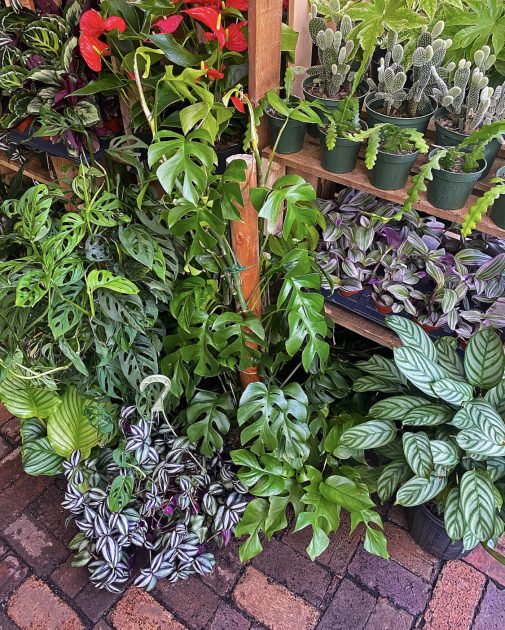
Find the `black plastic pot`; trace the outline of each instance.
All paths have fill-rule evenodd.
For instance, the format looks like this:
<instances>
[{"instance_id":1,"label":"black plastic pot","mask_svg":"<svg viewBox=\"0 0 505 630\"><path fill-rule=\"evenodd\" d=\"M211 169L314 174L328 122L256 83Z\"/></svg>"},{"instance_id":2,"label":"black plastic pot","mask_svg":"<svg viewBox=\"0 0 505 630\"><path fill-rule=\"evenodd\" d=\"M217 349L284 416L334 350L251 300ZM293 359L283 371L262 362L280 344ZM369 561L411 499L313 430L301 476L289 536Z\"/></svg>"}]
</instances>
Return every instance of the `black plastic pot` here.
<instances>
[{"instance_id":1,"label":"black plastic pot","mask_svg":"<svg viewBox=\"0 0 505 630\"><path fill-rule=\"evenodd\" d=\"M222 174L225 172L227 164L226 161L231 156L244 153L242 140L229 147L225 149L217 150L216 152L218 159L218 163L216 167L216 174Z\"/></svg>"},{"instance_id":2,"label":"black plastic pot","mask_svg":"<svg viewBox=\"0 0 505 630\"><path fill-rule=\"evenodd\" d=\"M324 169L333 173L344 173L351 172L355 168L357 161L360 148L362 143L353 141L346 138L337 137L335 141L335 147L331 150L328 149L326 143L326 133L319 127L320 134L321 164ZM366 130L366 125L362 121L361 125Z\"/></svg>"},{"instance_id":3,"label":"black plastic pot","mask_svg":"<svg viewBox=\"0 0 505 630\"><path fill-rule=\"evenodd\" d=\"M470 173L456 173L442 169L432 170L433 180L428 184L427 195L427 201L437 208L447 210L456 210L462 208L466 203L473 189L475 183L481 176L486 167L486 161L483 160L479 163L481 167L478 171ZM433 152L429 152L431 157Z\"/></svg>"},{"instance_id":4,"label":"black plastic pot","mask_svg":"<svg viewBox=\"0 0 505 630\"><path fill-rule=\"evenodd\" d=\"M411 508L406 508L406 514L411 536L418 545L426 551L441 559L448 560L455 560L466 556L469 552L464 550L462 540L453 544L446 532L443 520L434 515L426 506L422 505Z\"/></svg>"},{"instance_id":5,"label":"black plastic pot","mask_svg":"<svg viewBox=\"0 0 505 630\"><path fill-rule=\"evenodd\" d=\"M22 144L33 149L43 152L56 157L61 157L74 162L79 163L81 158L69 154L64 143L54 143L49 139L41 137L34 137L31 132L21 132L15 129L8 131L10 141L17 144ZM110 143L111 137L102 138L98 141L100 145L98 151L93 154L93 159L96 160L103 156ZM83 156L86 163L92 161L90 154L86 151Z\"/></svg>"},{"instance_id":6,"label":"black plastic pot","mask_svg":"<svg viewBox=\"0 0 505 630\"><path fill-rule=\"evenodd\" d=\"M283 154L288 154L300 151L303 147L307 123L299 121L293 119L289 119L280 138L276 149L276 153ZM274 116L268 111L266 111L269 120L270 140L270 146L273 148L282 129L287 118Z\"/></svg>"},{"instance_id":7,"label":"black plastic pot","mask_svg":"<svg viewBox=\"0 0 505 630\"><path fill-rule=\"evenodd\" d=\"M441 108L435 115L435 144L439 146L449 147L458 145L469 136L447 128L439 123L439 119L447 116L447 109ZM479 179L485 178L491 169L492 165L500 150L501 146L499 140L493 139L484 147L484 158L487 164Z\"/></svg>"},{"instance_id":8,"label":"black plastic pot","mask_svg":"<svg viewBox=\"0 0 505 630\"><path fill-rule=\"evenodd\" d=\"M428 114L411 118L390 116L384 114L378 111L384 104L384 100L379 98L373 93L368 93L364 101L365 107L367 114L367 121L369 128L381 123L389 123L401 128L413 128L425 134L430 120L437 108L436 102L432 101L433 106L433 110Z\"/></svg>"},{"instance_id":9,"label":"black plastic pot","mask_svg":"<svg viewBox=\"0 0 505 630\"><path fill-rule=\"evenodd\" d=\"M412 153L399 155L378 151L377 159L375 164L369 175L371 183L376 187L383 190L395 190L403 188L406 183L411 170L412 165L415 161L419 153L419 150Z\"/></svg>"},{"instance_id":10,"label":"black plastic pot","mask_svg":"<svg viewBox=\"0 0 505 630\"><path fill-rule=\"evenodd\" d=\"M505 229L505 195L501 195L494 203L490 211L490 217L493 222L500 227ZM505 165L496 171L496 176L502 178L505 182Z\"/></svg>"},{"instance_id":11,"label":"black plastic pot","mask_svg":"<svg viewBox=\"0 0 505 630\"><path fill-rule=\"evenodd\" d=\"M323 104L326 109L330 110L337 109L339 105L340 99L317 98L305 89L310 85L311 85L316 77L307 77L303 82L302 87L305 99L310 102L317 100ZM361 82L356 91L356 97L360 104L360 108L367 94L368 86L365 82ZM314 124L309 124L307 127L307 131L312 137L317 138L319 137L319 132L318 125ZM319 115L324 122L326 118L323 113Z\"/></svg>"}]
</instances>

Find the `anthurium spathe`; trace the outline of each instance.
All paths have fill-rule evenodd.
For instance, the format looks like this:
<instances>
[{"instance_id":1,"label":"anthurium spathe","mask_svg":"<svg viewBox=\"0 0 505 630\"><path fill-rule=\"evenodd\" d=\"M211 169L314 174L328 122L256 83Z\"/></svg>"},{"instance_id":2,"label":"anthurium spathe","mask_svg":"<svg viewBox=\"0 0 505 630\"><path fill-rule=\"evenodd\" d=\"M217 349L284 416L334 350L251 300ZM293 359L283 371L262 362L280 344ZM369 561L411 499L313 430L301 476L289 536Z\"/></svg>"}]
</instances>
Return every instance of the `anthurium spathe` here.
<instances>
[{"instance_id":1,"label":"anthurium spathe","mask_svg":"<svg viewBox=\"0 0 505 630\"><path fill-rule=\"evenodd\" d=\"M82 13L80 21L80 29L79 48L82 56L88 67L97 72L101 71L102 57L110 54L110 49L109 45L98 38L104 34L115 29L121 33L125 31L126 27L126 23L121 17L115 16L111 16L105 19L95 10L91 9Z\"/></svg>"},{"instance_id":2,"label":"anthurium spathe","mask_svg":"<svg viewBox=\"0 0 505 630\"><path fill-rule=\"evenodd\" d=\"M193 7L195 8L183 10L182 12L189 15L209 27L212 30L203 34L209 40L217 40L220 51L225 47L230 50L236 52L244 52L247 48L247 41L241 29L247 24L247 20L231 24L225 28L222 23L222 15L218 10L207 7Z\"/></svg>"},{"instance_id":3,"label":"anthurium spathe","mask_svg":"<svg viewBox=\"0 0 505 630\"><path fill-rule=\"evenodd\" d=\"M179 15L174 15L162 18L153 24L154 27L158 27L162 33L167 34L171 34L175 32L183 19L183 16Z\"/></svg>"}]
</instances>

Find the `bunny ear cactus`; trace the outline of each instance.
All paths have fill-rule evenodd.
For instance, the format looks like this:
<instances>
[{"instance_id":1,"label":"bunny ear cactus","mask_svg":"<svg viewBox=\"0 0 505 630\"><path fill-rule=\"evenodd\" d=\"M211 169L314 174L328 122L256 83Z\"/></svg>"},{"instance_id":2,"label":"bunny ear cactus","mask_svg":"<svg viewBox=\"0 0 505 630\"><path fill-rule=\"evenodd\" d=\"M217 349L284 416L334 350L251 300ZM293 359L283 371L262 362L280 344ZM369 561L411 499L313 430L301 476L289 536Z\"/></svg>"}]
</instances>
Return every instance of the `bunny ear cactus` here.
<instances>
[{"instance_id":1,"label":"bunny ear cactus","mask_svg":"<svg viewBox=\"0 0 505 630\"><path fill-rule=\"evenodd\" d=\"M445 337L433 342L418 325L400 316L386 317L387 325L399 335L404 346L394 349L394 363L383 378L394 395L379 401L369 409L368 420L343 432L340 438L341 446L352 449L371 449L390 462L381 466L378 481L378 495L384 502L396 494L396 503L409 508L434 501L444 513L446 530L452 541L463 540L464 549L472 549L480 542L494 546L505 529L501 512L504 488L501 480L505 475L505 423L502 416L505 412L505 357L501 340L491 328L485 327L472 336L462 359L456 350L456 338ZM357 391L371 391L364 376L353 384ZM360 369L366 372L371 361L359 363ZM372 390L378 391L375 382Z\"/></svg>"}]
</instances>

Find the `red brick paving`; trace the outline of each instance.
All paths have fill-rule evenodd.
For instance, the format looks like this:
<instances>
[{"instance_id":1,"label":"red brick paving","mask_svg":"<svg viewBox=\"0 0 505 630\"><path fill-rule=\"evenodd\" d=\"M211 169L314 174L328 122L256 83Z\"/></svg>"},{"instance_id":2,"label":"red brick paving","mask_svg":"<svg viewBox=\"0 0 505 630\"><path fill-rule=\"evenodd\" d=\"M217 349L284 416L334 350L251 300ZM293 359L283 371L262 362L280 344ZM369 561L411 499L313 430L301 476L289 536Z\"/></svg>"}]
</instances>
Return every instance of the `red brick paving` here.
<instances>
[{"instance_id":1,"label":"red brick paving","mask_svg":"<svg viewBox=\"0 0 505 630\"><path fill-rule=\"evenodd\" d=\"M391 557L389 562L369 555L362 547L360 530L349 535L348 521L344 516L341 528L332 537L327 551L313 564L304 553L311 532L288 533L267 543L263 554L244 567L238 560L238 542L217 552L218 566L212 575L171 585L162 579L152 595L130 586L122 596L98 590L89 583L86 570L71 567L66 545L74 530L65 528L66 514L60 506L64 485L60 479L28 477L22 472L16 446L19 441L14 429L18 423L0 408L0 581L0 630L267 630L393 630L503 630L505 626L505 568L478 547L462 561L443 563L419 548L407 533L404 512L396 506L383 510Z\"/></svg>"}]
</instances>

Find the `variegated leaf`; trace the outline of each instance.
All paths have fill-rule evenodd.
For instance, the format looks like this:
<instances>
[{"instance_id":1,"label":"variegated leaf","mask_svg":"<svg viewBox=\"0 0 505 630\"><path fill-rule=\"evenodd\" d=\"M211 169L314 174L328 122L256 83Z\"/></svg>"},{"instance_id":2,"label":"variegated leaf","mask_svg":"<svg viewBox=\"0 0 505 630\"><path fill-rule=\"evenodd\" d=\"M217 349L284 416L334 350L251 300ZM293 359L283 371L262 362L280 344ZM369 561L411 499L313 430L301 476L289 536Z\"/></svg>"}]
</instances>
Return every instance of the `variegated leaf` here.
<instances>
[{"instance_id":1,"label":"variegated leaf","mask_svg":"<svg viewBox=\"0 0 505 630\"><path fill-rule=\"evenodd\" d=\"M446 499L444 510L444 523L446 531L453 543L463 538L465 527L465 523L463 513L460 507L460 493L458 488L452 488L449 492Z\"/></svg>"},{"instance_id":2,"label":"variegated leaf","mask_svg":"<svg viewBox=\"0 0 505 630\"><path fill-rule=\"evenodd\" d=\"M394 493L400 484L409 477L411 473L409 465L405 462L401 461L394 461L387 465L383 470L377 482L377 492L380 499L383 502L389 499Z\"/></svg>"},{"instance_id":3,"label":"variegated leaf","mask_svg":"<svg viewBox=\"0 0 505 630\"><path fill-rule=\"evenodd\" d=\"M505 456L505 446L501 443L497 443L488 438L483 436L480 429L463 429L456 437L458 445L470 455L475 458L475 455L480 455L482 459L486 459L489 457L498 457Z\"/></svg>"},{"instance_id":4,"label":"variegated leaf","mask_svg":"<svg viewBox=\"0 0 505 630\"><path fill-rule=\"evenodd\" d=\"M416 476L409 480L398 490L397 495L396 503L406 507L411 507L423 504L429 501L439 494L443 490L447 484L447 477L442 477L432 476L428 479Z\"/></svg>"},{"instance_id":5,"label":"variegated leaf","mask_svg":"<svg viewBox=\"0 0 505 630\"><path fill-rule=\"evenodd\" d=\"M496 509L494 489L493 483L486 472L479 470L471 470L464 473L460 482L460 505L468 528L479 541L486 540L492 537L494 529L494 524Z\"/></svg>"},{"instance_id":6,"label":"variegated leaf","mask_svg":"<svg viewBox=\"0 0 505 630\"><path fill-rule=\"evenodd\" d=\"M379 377L371 375L365 375L354 381L353 390L357 392L378 391L386 393L394 393L402 390L401 386L384 380Z\"/></svg>"},{"instance_id":7,"label":"variegated leaf","mask_svg":"<svg viewBox=\"0 0 505 630\"><path fill-rule=\"evenodd\" d=\"M415 474L421 477L428 478L432 472L434 463L432 453L430 447L430 441L427 434L423 432L405 433L402 438L405 457L409 465Z\"/></svg>"},{"instance_id":8,"label":"variegated leaf","mask_svg":"<svg viewBox=\"0 0 505 630\"><path fill-rule=\"evenodd\" d=\"M460 452L456 443L452 440L430 440L430 446L434 464L450 467L456 466L460 460Z\"/></svg>"},{"instance_id":9,"label":"variegated leaf","mask_svg":"<svg viewBox=\"0 0 505 630\"><path fill-rule=\"evenodd\" d=\"M415 349L423 354L427 358L434 362L437 358L436 348L433 342L423 329L419 325L404 317L396 315L386 317L386 323L400 338L404 347L410 347Z\"/></svg>"},{"instance_id":10,"label":"variegated leaf","mask_svg":"<svg viewBox=\"0 0 505 630\"><path fill-rule=\"evenodd\" d=\"M482 388L489 389L495 386L502 380L505 368L505 356L502 343L496 332L491 327L487 327L480 330L472 336L465 352L464 366L466 375L469 382L474 385Z\"/></svg>"},{"instance_id":11,"label":"variegated leaf","mask_svg":"<svg viewBox=\"0 0 505 630\"><path fill-rule=\"evenodd\" d=\"M396 426L392 421L384 420L371 420L349 429L343 433L340 440L341 444L350 448L361 449L366 449L379 447L389 443L395 439L397 431Z\"/></svg>"},{"instance_id":12,"label":"variegated leaf","mask_svg":"<svg viewBox=\"0 0 505 630\"><path fill-rule=\"evenodd\" d=\"M443 405L433 403L417 407L408 412L403 419L403 425L408 426L435 426L445 424L450 421L453 412L450 408Z\"/></svg>"},{"instance_id":13,"label":"variegated leaf","mask_svg":"<svg viewBox=\"0 0 505 630\"><path fill-rule=\"evenodd\" d=\"M459 380L464 379L465 375L463 363L457 352L457 340L453 337L443 337L436 340L435 345L437 353L437 363L445 369L453 377Z\"/></svg>"},{"instance_id":14,"label":"variegated leaf","mask_svg":"<svg viewBox=\"0 0 505 630\"><path fill-rule=\"evenodd\" d=\"M433 390L438 397L451 404L459 406L465 402L471 400L473 397L473 387L468 383L461 381L455 380L454 377L450 377L434 382L432 385Z\"/></svg>"},{"instance_id":15,"label":"variegated leaf","mask_svg":"<svg viewBox=\"0 0 505 630\"><path fill-rule=\"evenodd\" d=\"M425 393L429 395L435 395L431 386L433 382L441 380L449 376L447 372L419 351L409 347L394 348L394 354L396 365L409 381Z\"/></svg>"},{"instance_id":16,"label":"variegated leaf","mask_svg":"<svg viewBox=\"0 0 505 630\"><path fill-rule=\"evenodd\" d=\"M383 400L376 403L370 408L369 415L372 418L380 419L399 420L403 421L406 416L411 410L428 405L429 401L421 397L411 396L394 396Z\"/></svg>"},{"instance_id":17,"label":"variegated leaf","mask_svg":"<svg viewBox=\"0 0 505 630\"><path fill-rule=\"evenodd\" d=\"M500 414L505 414L505 380L503 380L494 387L488 391L486 393L484 397L486 401L490 403Z\"/></svg>"}]
</instances>

